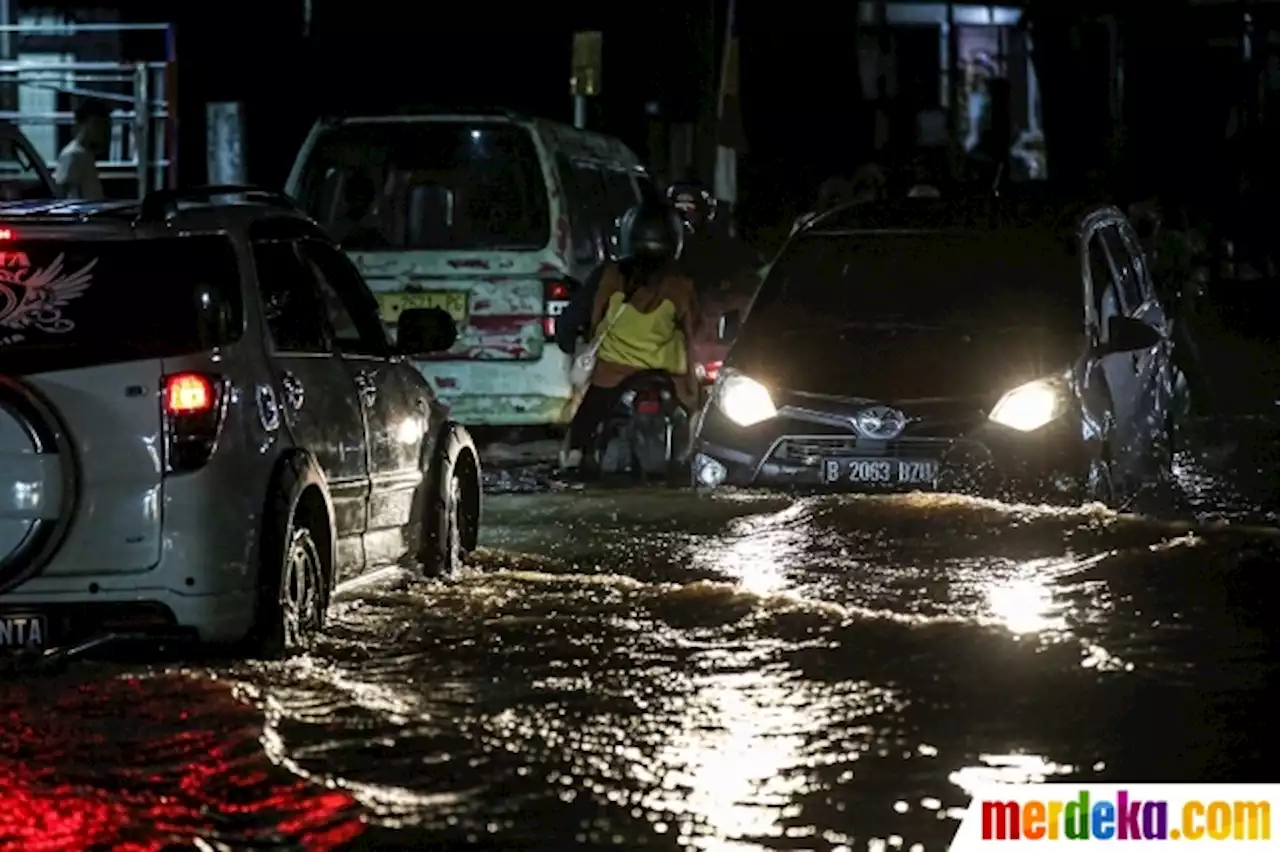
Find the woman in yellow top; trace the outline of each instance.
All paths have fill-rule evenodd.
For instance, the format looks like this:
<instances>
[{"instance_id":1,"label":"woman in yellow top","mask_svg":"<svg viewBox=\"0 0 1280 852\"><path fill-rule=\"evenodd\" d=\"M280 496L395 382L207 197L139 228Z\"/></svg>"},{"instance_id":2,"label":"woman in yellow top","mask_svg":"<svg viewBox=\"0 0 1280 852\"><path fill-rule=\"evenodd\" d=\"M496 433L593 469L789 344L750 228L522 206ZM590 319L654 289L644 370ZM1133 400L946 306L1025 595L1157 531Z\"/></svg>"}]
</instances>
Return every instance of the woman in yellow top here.
<instances>
[{"instance_id":1,"label":"woman in yellow top","mask_svg":"<svg viewBox=\"0 0 1280 852\"><path fill-rule=\"evenodd\" d=\"M627 379L639 372L658 371L672 375L677 396L689 411L696 406L698 388L688 360L686 341L692 339L698 315L694 282L678 270L676 262L683 244L683 227L675 212L664 204L649 204L632 208L622 219L619 238L619 261L605 265L593 306L590 340L601 336L595 370L571 424L566 468L577 469L587 460L599 426L615 405Z\"/></svg>"}]
</instances>

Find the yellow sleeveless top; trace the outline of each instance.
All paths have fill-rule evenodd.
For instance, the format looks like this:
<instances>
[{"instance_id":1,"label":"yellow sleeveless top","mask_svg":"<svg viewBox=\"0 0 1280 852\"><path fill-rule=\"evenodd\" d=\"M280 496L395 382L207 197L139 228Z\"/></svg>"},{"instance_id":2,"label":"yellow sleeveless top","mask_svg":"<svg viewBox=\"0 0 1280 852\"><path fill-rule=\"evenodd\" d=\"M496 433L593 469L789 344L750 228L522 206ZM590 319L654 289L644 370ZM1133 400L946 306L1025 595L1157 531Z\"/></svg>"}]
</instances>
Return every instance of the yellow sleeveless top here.
<instances>
[{"instance_id":1,"label":"yellow sleeveless top","mask_svg":"<svg viewBox=\"0 0 1280 852\"><path fill-rule=\"evenodd\" d=\"M603 335L597 356L600 361L633 367L639 370L655 370L678 374L688 372L686 345L683 332L677 322L675 306L668 298L647 314L629 306L624 307L625 294L618 292L611 295L600 326Z\"/></svg>"}]
</instances>

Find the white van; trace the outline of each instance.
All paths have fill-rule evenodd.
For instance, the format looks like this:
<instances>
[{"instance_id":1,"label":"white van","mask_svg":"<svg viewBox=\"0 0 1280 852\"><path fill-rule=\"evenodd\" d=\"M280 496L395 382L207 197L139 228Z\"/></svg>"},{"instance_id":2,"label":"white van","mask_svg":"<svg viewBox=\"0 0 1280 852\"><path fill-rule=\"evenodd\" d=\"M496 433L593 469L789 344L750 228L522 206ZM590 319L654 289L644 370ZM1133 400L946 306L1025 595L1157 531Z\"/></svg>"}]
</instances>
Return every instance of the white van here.
<instances>
[{"instance_id":1,"label":"white van","mask_svg":"<svg viewBox=\"0 0 1280 852\"><path fill-rule=\"evenodd\" d=\"M286 189L345 248L377 296L389 331L403 308L439 306L458 320L459 340L448 353L416 364L458 421L468 425L553 425L566 423L573 414L573 390L568 377L570 359L553 343L555 318L567 304L571 291L607 253L615 218L643 198L658 198L658 190L634 153L616 139L550 122L499 111L347 118L319 122L303 144Z\"/></svg>"}]
</instances>

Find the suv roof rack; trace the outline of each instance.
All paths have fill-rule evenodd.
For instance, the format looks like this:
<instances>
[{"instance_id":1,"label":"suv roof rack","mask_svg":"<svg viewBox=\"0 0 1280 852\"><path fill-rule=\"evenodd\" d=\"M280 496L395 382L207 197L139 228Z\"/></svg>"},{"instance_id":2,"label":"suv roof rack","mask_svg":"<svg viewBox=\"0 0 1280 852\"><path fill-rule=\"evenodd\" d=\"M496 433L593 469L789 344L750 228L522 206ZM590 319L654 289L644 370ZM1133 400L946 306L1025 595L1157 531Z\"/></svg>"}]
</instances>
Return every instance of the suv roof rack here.
<instances>
[{"instance_id":1,"label":"suv roof rack","mask_svg":"<svg viewBox=\"0 0 1280 852\"><path fill-rule=\"evenodd\" d=\"M216 197L232 195L246 196L251 203L257 203L295 211L299 209L296 203L284 193L250 185L229 185L210 185L179 189L166 189L150 192L143 199L140 206L139 220L151 222L163 220L181 201L212 202Z\"/></svg>"}]
</instances>

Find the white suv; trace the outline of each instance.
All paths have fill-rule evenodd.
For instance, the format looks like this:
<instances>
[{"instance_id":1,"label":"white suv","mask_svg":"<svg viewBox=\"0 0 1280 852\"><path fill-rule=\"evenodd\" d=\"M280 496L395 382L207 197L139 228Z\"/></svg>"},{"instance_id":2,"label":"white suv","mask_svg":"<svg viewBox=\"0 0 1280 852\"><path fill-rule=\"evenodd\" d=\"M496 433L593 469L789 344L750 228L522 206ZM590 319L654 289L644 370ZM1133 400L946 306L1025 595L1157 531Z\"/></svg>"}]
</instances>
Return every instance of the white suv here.
<instances>
[{"instance_id":1,"label":"white suv","mask_svg":"<svg viewBox=\"0 0 1280 852\"><path fill-rule=\"evenodd\" d=\"M154 193L140 202L0 204L0 648L48 646L113 632L250 644L256 652L274 653L302 645L322 625L333 586L374 567L409 563L446 576L455 572L477 539L481 493L478 454L466 430L452 421L409 359L449 349L458 332L441 309L406 310L399 318L396 345L388 342L374 297L343 252L283 196L242 186Z\"/></svg>"}]
</instances>

